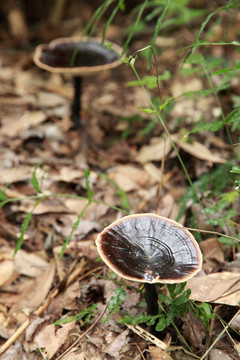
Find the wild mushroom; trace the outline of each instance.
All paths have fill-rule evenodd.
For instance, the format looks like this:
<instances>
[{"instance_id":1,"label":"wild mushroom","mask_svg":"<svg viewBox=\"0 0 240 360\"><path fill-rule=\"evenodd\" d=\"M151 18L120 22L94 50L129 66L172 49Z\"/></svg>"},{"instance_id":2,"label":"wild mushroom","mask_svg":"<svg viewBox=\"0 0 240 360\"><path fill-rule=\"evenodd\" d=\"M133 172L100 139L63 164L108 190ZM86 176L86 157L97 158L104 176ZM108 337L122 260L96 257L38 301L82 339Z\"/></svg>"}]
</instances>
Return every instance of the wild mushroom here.
<instances>
[{"instance_id":1,"label":"wild mushroom","mask_svg":"<svg viewBox=\"0 0 240 360\"><path fill-rule=\"evenodd\" d=\"M78 38L60 38L52 41L48 44L39 45L35 50L33 59L36 65L41 68L52 73L69 74L73 74L74 90L74 98L72 104L72 118L75 128L80 128L80 119L79 114L81 110L82 77L99 72L99 71L106 70L116 67L120 64L120 54L122 50L119 46L111 42L111 49L106 47L101 43L101 39L96 37L89 39L83 38L80 42Z\"/></svg>"},{"instance_id":2,"label":"wild mushroom","mask_svg":"<svg viewBox=\"0 0 240 360\"><path fill-rule=\"evenodd\" d=\"M158 296L154 283L165 283L169 284L185 282L198 273L201 268L202 262L202 256L198 245L192 234L178 223L167 218L149 213L126 216L108 226L97 236L96 243L97 249L103 261L108 265L110 269L123 278L130 280L144 283L145 291L145 297L147 304L147 311L149 315L157 315L159 310L158 307Z\"/></svg>"}]
</instances>

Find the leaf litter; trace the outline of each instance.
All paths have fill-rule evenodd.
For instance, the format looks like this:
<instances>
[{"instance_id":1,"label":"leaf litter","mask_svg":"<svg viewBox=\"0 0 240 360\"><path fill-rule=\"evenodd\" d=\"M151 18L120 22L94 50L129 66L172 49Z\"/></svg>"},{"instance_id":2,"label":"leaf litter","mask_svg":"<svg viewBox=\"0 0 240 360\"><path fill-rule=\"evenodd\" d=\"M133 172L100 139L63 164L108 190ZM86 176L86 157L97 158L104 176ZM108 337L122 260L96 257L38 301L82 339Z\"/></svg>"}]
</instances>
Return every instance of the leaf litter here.
<instances>
[{"instance_id":1,"label":"leaf litter","mask_svg":"<svg viewBox=\"0 0 240 360\"><path fill-rule=\"evenodd\" d=\"M145 212L155 212L176 220L181 209L178 201L189 185L179 167L170 139L163 135L162 128L156 125L148 132L147 125L152 121L148 114L138 110L149 106L142 89L135 87L125 87L130 78L135 79L126 65L108 74L103 74L97 79L92 79L102 87L89 84L84 80L86 88L83 99L83 119L86 125L83 131L76 132L71 126L69 105L72 97L70 81L57 75L49 75L35 68L29 55L23 50L14 50L4 42L6 50L11 50L12 54L0 54L0 77L2 84L0 92L0 113L1 117L0 140L0 188L5 197L17 200L7 203L1 210L0 239L0 328L1 346L13 336L18 335L0 359L57 359L61 357L66 360L83 359L191 359L200 357L189 353L177 337L172 338L173 332L167 330L161 340L153 337L144 327L118 324L119 314L110 315L105 306L122 279L116 277L97 261L98 255L95 245L96 236L101 229L126 213L130 208L132 213ZM211 96L202 98L198 102L190 98L178 97L169 116L169 124L174 142L190 167L190 173L194 177L200 173L199 166L207 171L217 164L225 164L231 158L231 149L223 138L219 138L208 132L188 143L183 136L184 129L176 127L175 120L185 117L184 128L188 132L203 114L206 120L219 118L219 110ZM191 288L191 299L212 303L213 308L225 306L229 309L239 306L240 287L239 269L232 267L230 271L226 270L232 250L219 243L216 238L205 237L200 245L204 256L203 269L199 276L189 280L187 287ZM208 334L191 312L182 322L182 333L194 352L202 351ZM22 249L13 257L15 246L27 214L34 209L35 199L25 198L39 196L31 183L34 167L39 164L37 181L41 190L46 196L33 211L33 215L24 237ZM169 80L168 87L175 96L191 91L201 91L205 84L197 76L186 82L178 75ZM146 308L139 306L141 297L132 284L127 283L127 297L119 312L140 315ZM90 168L90 184L94 200L86 210L72 235L63 257L59 258L64 241L69 236L78 216L88 204L85 171L86 167ZM221 344L210 351L209 359L236 359L236 354L231 351L225 352L223 347L231 341L224 338ZM176 68L176 59L166 52L158 56L162 67ZM93 304L98 305L92 319L86 322L87 315L76 321L77 315ZM59 325L53 325L58 319L72 317L76 320ZM187 212L177 221L189 224ZM137 49L145 46L144 40L132 44ZM146 64L143 59L139 59L141 76ZM68 352L75 339L81 337L76 347ZM64 26L58 35L67 36ZM232 325L239 332L239 326L236 320ZM239 339L234 341L235 348L239 350ZM37 41L41 43L41 34L35 34ZM102 322L102 317L111 316L106 323ZM215 331L219 333L222 328L217 323ZM16 57L22 58L22 63L16 64ZM93 94L98 93L96 100L92 101ZM174 37L172 46L178 48Z\"/></svg>"}]
</instances>

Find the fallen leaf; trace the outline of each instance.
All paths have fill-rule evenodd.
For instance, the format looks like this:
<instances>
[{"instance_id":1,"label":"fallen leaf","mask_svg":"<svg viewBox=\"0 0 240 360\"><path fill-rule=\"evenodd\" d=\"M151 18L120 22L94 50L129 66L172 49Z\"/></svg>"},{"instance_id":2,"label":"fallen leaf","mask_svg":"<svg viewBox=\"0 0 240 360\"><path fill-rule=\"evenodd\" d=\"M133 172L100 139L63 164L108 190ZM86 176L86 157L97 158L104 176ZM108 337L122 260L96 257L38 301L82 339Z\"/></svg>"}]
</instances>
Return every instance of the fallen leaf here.
<instances>
[{"instance_id":1,"label":"fallen leaf","mask_svg":"<svg viewBox=\"0 0 240 360\"><path fill-rule=\"evenodd\" d=\"M62 324L60 328L56 328L56 326L52 324L44 326L40 332L34 337L34 340L36 344L36 349L40 349L40 351L44 359L48 359L50 360L54 355L62 346L67 339L71 330L73 329L75 325L75 321L74 321L67 324Z\"/></svg>"},{"instance_id":2,"label":"fallen leaf","mask_svg":"<svg viewBox=\"0 0 240 360\"><path fill-rule=\"evenodd\" d=\"M1 360L27 360L27 358L25 354L23 352L22 346L21 342L17 341L5 352L5 353L1 355Z\"/></svg>"},{"instance_id":3,"label":"fallen leaf","mask_svg":"<svg viewBox=\"0 0 240 360\"><path fill-rule=\"evenodd\" d=\"M44 214L49 213L67 213L72 212L65 205L61 199L53 198L55 199L45 199L38 204L34 210L34 215ZM18 210L26 213L28 213L27 214L31 212L35 203L33 201L29 200L25 200L21 202L21 204Z\"/></svg>"},{"instance_id":4,"label":"fallen leaf","mask_svg":"<svg viewBox=\"0 0 240 360\"><path fill-rule=\"evenodd\" d=\"M33 171L33 167L23 166L19 167L15 167L2 169L0 173L0 183L4 184L9 183L11 183L23 181L30 179Z\"/></svg>"},{"instance_id":5,"label":"fallen leaf","mask_svg":"<svg viewBox=\"0 0 240 360\"><path fill-rule=\"evenodd\" d=\"M223 351L219 349L212 349L209 354L209 360L232 360L232 356L231 358L228 354Z\"/></svg>"},{"instance_id":6,"label":"fallen leaf","mask_svg":"<svg viewBox=\"0 0 240 360\"><path fill-rule=\"evenodd\" d=\"M48 92L39 92L38 95L38 106L41 107L48 107L53 108L66 103L66 99L65 99L61 96L60 95Z\"/></svg>"},{"instance_id":7,"label":"fallen leaf","mask_svg":"<svg viewBox=\"0 0 240 360\"><path fill-rule=\"evenodd\" d=\"M8 280L10 280L13 274L14 268L13 261L9 260L5 260L0 262L0 287L4 285Z\"/></svg>"},{"instance_id":8,"label":"fallen leaf","mask_svg":"<svg viewBox=\"0 0 240 360\"><path fill-rule=\"evenodd\" d=\"M151 360L172 360L173 358L165 351L157 347L153 346L149 346L149 348L148 348L151 355Z\"/></svg>"},{"instance_id":9,"label":"fallen leaf","mask_svg":"<svg viewBox=\"0 0 240 360\"><path fill-rule=\"evenodd\" d=\"M190 298L198 301L211 302L231 305L238 306L240 295L240 273L222 272L218 273L211 274L204 276L196 276L191 279L187 281L187 288L191 288L191 293Z\"/></svg>"},{"instance_id":10,"label":"fallen leaf","mask_svg":"<svg viewBox=\"0 0 240 360\"><path fill-rule=\"evenodd\" d=\"M218 243L217 238L209 238L209 239L202 241L199 245L201 250L207 259L209 259L216 260L219 264L223 264L225 260L224 257L224 250L222 249L223 245Z\"/></svg>"},{"instance_id":11,"label":"fallen leaf","mask_svg":"<svg viewBox=\"0 0 240 360\"><path fill-rule=\"evenodd\" d=\"M19 133L31 127L35 127L42 123L42 122L46 120L46 114L42 111L33 111L31 112L27 112L19 118L17 119L13 119L11 122L11 126L9 126L9 123L5 122L1 129L1 134L4 136L13 137L19 135Z\"/></svg>"},{"instance_id":12,"label":"fallen leaf","mask_svg":"<svg viewBox=\"0 0 240 360\"><path fill-rule=\"evenodd\" d=\"M141 148L140 149L136 157L136 161L137 161L142 164L146 163L150 161L160 161L169 153L172 148L171 142L169 138L167 137L163 137L165 138L152 138L149 145L146 145Z\"/></svg>"},{"instance_id":13,"label":"fallen leaf","mask_svg":"<svg viewBox=\"0 0 240 360\"><path fill-rule=\"evenodd\" d=\"M115 167L109 171L109 178L112 179L120 186L123 191L128 192L139 189L139 187L144 187L148 186L150 182L150 178L148 174L143 170L138 168L138 167L130 165L121 165L116 167Z\"/></svg>"},{"instance_id":14,"label":"fallen leaf","mask_svg":"<svg viewBox=\"0 0 240 360\"><path fill-rule=\"evenodd\" d=\"M79 169L74 168L70 166L69 167L65 166L62 166L58 173L55 173L51 174L51 178L56 181L72 182L75 180L82 178L84 174L84 171Z\"/></svg>"},{"instance_id":15,"label":"fallen leaf","mask_svg":"<svg viewBox=\"0 0 240 360\"><path fill-rule=\"evenodd\" d=\"M25 251L20 249L17 253L14 258L14 268L18 273L31 277L38 277L43 271L44 270L49 267L49 263L47 261L33 253L28 253Z\"/></svg>"},{"instance_id":16,"label":"fallen leaf","mask_svg":"<svg viewBox=\"0 0 240 360\"><path fill-rule=\"evenodd\" d=\"M33 280L26 282L26 287L21 293L21 295L17 303L12 306L10 313L12 314L24 311L27 312L31 312L35 309L44 301L47 296L52 285L55 274L55 267L53 263L48 265L48 268L43 270L38 277Z\"/></svg>"},{"instance_id":17,"label":"fallen leaf","mask_svg":"<svg viewBox=\"0 0 240 360\"><path fill-rule=\"evenodd\" d=\"M127 344L129 340L128 339L129 331L128 329L124 331L114 339L112 343L109 345L105 351L109 354L115 358L119 359L122 348Z\"/></svg>"},{"instance_id":18,"label":"fallen leaf","mask_svg":"<svg viewBox=\"0 0 240 360\"><path fill-rule=\"evenodd\" d=\"M211 152L206 146L196 141L195 141L190 144L180 140L177 136L173 136L173 139L176 144L186 152L197 158L208 162L224 164L227 160L222 158L216 154L216 155Z\"/></svg>"}]
</instances>

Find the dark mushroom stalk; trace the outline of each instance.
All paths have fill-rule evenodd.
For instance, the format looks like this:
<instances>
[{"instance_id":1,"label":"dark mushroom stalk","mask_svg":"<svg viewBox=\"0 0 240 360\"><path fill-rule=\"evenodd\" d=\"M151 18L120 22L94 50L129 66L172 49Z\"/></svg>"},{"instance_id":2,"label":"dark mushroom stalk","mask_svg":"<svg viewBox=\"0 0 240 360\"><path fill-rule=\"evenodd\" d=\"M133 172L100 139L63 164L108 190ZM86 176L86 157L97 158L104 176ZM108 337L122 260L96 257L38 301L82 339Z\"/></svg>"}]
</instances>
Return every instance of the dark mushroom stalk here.
<instances>
[{"instance_id":1,"label":"dark mushroom stalk","mask_svg":"<svg viewBox=\"0 0 240 360\"><path fill-rule=\"evenodd\" d=\"M49 72L63 74L70 74L73 76L74 92L74 97L72 103L72 112L71 117L75 128L79 128L81 125L80 114L82 106L81 105L82 85L83 77L101 71L110 69L120 65L120 56L122 49L117 45L111 42L111 49L103 45L100 38L94 38L96 37L88 39L84 38L80 41L76 38L60 38L53 41L46 45L40 45L36 48L33 60L37 66Z\"/></svg>"},{"instance_id":2,"label":"dark mushroom stalk","mask_svg":"<svg viewBox=\"0 0 240 360\"><path fill-rule=\"evenodd\" d=\"M195 275L200 271L202 263L202 256L198 245L191 233L178 223L170 219L153 214L147 213L127 216L121 219L116 221L104 229L98 236L96 240L97 249L103 261L117 274L126 279L144 283L144 290L148 314L153 316L158 314L159 310L158 305L158 295L155 287L155 283L168 284L180 283L186 281ZM154 325L150 330L155 333Z\"/></svg>"},{"instance_id":3,"label":"dark mushroom stalk","mask_svg":"<svg viewBox=\"0 0 240 360\"><path fill-rule=\"evenodd\" d=\"M80 76L76 76L73 78L74 86L74 97L72 103L72 112L71 116L74 126L75 129L78 129L80 126L81 120L80 120L81 106L82 85L82 77Z\"/></svg>"}]
</instances>

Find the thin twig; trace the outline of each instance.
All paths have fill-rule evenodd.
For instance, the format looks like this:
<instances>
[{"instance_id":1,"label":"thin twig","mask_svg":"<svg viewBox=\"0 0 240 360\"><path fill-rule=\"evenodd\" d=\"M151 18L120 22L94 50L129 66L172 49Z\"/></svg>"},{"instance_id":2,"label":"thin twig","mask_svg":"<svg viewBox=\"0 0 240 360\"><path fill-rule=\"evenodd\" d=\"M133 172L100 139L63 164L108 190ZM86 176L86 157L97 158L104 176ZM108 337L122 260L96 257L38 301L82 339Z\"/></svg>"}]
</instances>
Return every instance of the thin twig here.
<instances>
[{"instance_id":1,"label":"thin twig","mask_svg":"<svg viewBox=\"0 0 240 360\"><path fill-rule=\"evenodd\" d=\"M224 328L215 340L211 345L200 359L201 360L203 360L208 354L211 350L216 344L220 339L225 332L226 332L228 328L235 319L236 319L240 312L240 308L237 312L229 322Z\"/></svg>"}]
</instances>

